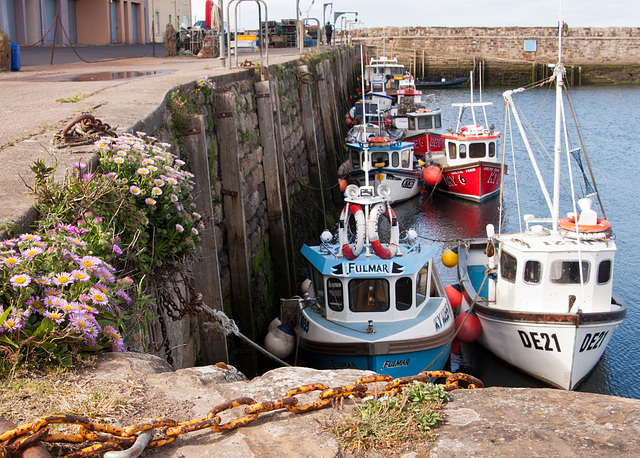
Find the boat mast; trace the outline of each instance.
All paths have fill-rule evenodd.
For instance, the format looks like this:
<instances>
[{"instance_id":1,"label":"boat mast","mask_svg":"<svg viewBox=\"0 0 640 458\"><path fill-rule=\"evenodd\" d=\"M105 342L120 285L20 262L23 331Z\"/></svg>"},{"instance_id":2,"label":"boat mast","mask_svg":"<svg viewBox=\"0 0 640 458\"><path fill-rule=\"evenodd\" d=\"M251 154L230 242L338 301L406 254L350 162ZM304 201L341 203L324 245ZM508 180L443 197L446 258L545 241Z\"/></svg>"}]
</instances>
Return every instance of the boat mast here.
<instances>
[{"instance_id":1,"label":"boat mast","mask_svg":"<svg viewBox=\"0 0 640 458\"><path fill-rule=\"evenodd\" d=\"M560 168L562 148L561 142L562 120L562 101L563 81L565 69L562 62L561 51L562 26L561 13L559 13L558 30L558 61L554 70L554 74L556 85L556 103L554 157L554 174L553 195L552 228L555 232L558 228L559 212L559 203L560 197L559 193L560 185Z\"/></svg>"}]
</instances>

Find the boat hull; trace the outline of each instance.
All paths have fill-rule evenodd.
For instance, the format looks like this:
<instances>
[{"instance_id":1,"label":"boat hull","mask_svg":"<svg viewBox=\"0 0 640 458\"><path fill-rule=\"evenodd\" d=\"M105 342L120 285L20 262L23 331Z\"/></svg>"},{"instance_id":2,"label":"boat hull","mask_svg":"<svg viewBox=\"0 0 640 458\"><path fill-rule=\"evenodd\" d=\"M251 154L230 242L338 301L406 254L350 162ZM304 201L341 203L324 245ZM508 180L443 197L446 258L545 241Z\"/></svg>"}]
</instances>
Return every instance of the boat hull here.
<instances>
[{"instance_id":1,"label":"boat hull","mask_svg":"<svg viewBox=\"0 0 640 458\"><path fill-rule=\"evenodd\" d=\"M478 202L488 199L497 195L500 189L501 175L501 164L489 162L476 162L474 163L452 167L444 167L442 171L442 179L436 189L439 191L456 197Z\"/></svg>"}]
</instances>

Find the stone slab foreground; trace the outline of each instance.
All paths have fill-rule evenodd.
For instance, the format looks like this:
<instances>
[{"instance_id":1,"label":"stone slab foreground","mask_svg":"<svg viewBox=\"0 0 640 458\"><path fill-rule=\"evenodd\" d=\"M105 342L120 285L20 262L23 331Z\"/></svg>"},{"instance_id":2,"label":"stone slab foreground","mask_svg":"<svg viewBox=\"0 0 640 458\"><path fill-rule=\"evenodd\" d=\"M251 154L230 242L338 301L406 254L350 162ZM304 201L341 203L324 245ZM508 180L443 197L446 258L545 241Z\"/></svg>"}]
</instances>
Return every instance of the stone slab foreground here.
<instances>
[{"instance_id":1,"label":"stone slab foreground","mask_svg":"<svg viewBox=\"0 0 640 458\"><path fill-rule=\"evenodd\" d=\"M544 389L494 387L477 390L458 390L450 393L450 402L444 407L445 423L435 431L437 436L433 443L421 444L393 455L407 457L496 457L500 456L583 457L637 457L640 449L640 400L586 393ZM115 384L127 380L137 380L144 385L145 402L152 406L157 416L183 421L204 417L214 405L246 395L259 402L279 399L291 388L312 383L323 383L331 387L353 384L356 379L371 372L352 370L319 370L297 367L275 369L250 381L233 368L225 369L216 366L196 367L174 371L160 359L153 356L127 353L102 355L96 367L83 374L89 384L93 380L112 380ZM172 457L322 457L341 456L337 441L320 426L332 416L331 408L304 414L293 414L287 411L264 413L250 425L225 433L216 433L207 429L182 435L173 443L146 453L142 456ZM300 402L318 400L318 392L313 392ZM137 423L143 419L133 418L127 426ZM242 414L242 407L234 410Z\"/></svg>"}]
</instances>

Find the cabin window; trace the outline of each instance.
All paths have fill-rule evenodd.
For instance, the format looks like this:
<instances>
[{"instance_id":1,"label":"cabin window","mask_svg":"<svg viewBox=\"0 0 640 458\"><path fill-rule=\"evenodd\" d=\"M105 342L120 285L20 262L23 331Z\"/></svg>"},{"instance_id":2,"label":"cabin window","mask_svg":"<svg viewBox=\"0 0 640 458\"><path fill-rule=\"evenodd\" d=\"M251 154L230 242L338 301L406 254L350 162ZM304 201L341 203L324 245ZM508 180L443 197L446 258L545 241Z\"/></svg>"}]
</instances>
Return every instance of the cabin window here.
<instances>
[{"instance_id":1,"label":"cabin window","mask_svg":"<svg viewBox=\"0 0 640 458\"><path fill-rule=\"evenodd\" d=\"M434 117L434 128L441 128L441 115L439 114Z\"/></svg>"},{"instance_id":2,"label":"cabin window","mask_svg":"<svg viewBox=\"0 0 640 458\"><path fill-rule=\"evenodd\" d=\"M402 166L403 168L407 168L411 166L411 149L407 149L402 151Z\"/></svg>"},{"instance_id":3,"label":"cabin window","mask_svg":"<svg viewBox=\"0 0 640 458\"><path fill-rule=\"evenodd\" d=\"M454 143L449 143L449 159L456 159L456 144Z\"/></svg>"},{"instance_id":4,"label":"cabin window","mask_svg":"<svg viewBox=\"0 0 640 458\"><path fill-rule=\"evenodd\" d=\"M428 296L429 265L427 262L421 269L418 274L416 282L416 301L417 307L424 303Z\"/></svg>"},{"instance_id":5,"label":"cabin window","mask_svg":"<svg viewBox=\"0 0 640 458\"><path fill-rule=\"evenodd\" d=\"M416 125L416 121L414 117L408 117L408 130L416 130L415 123Z\"/></svg>"},{"instance_id":6,"label":"cabin window","mask_svg":"<svg viewBox=\"0 0 640 458\"><path fill-rule=\"evenodd\" d=\"M432 127L432 117L430 116L426 116L428 117L423 117L419 118L418 123L420 129L431 129Z\"/></svg>"},{"instance_id":7,"label":"cabin window","mask_svg":"<svg viewBox=\"0 0 640 458\"><path fill-rule=\"evenodd\" d=\"M464 144L460 144L459 147L459 158L461 159L465 159L467 155L466 149L466 145Z\"/></svg>"},{"instance_id":8,"label":"cabin window","mask_svg":"<svg viewBox=\"0 0 640 458\"><path fill-rule=\"evenodd\" d=\"M409 277L402 277L397 279L395 286L396 302L396 306L397 310L402 311L410 309L412 305L413 291L412 292L413 286L412 279Z\"/></svg>"},{"instance_id":9,"label":"cabin window","mask_svg":"<svg viewBox=\"0 0 640 458\"><path fill-rule=\"evenodd\" d=\"M398 167L400 163L400 156L398 152L393 152L391 155L391 162L393 167Z\"/></svg>"},{"instance_id":10,"label":"cabin window","mask_svg":"<svg viewBox=\"0 0 640 458\"><path fill-rule=\"evenodd\" d=\"M373 165L377 167L387 167L389 164L389 157L387 152L376 152L371 155Z\"/></svg>"},{"instance_id":11,"label":"cabin window","mask_svg":"<svg viewBox=\"0 0 640 458\"><path fill-rule=\"evenodd\" d=\"M495 157L496 153L496 146L495 142L490 142L489 145L489 157Z\"/></svg>"},{"instance_id":12,"label":"cabin window","mask_svg":"<svg viewBox=\"0 0 640 458\"><path fill-rule=\"evenodd\" d=\"M597 283L600 284L605 284L609 282L611 278L612 264L611 260L605 260L600 263L598 268L598 272Z\"/></svg>"},{"instance_id":13,"label":"cabin window","mask_svg":"<svg viewBox=\"0 0 640 458\"><path fill-rule=\"evenodd\" d=\"M500 273L502 278L510 282L515 283L517 266L517 262L516 258L512 255L504 251L503 250L500 259Z\"/></svg>"},{"instance_id":14,"label":"cabin window","mask_svg":"<svg viewBox=\"0 0 640 458\"><path fill-rule=\"evenodd\" d=\"M387 280L378 278L376 279L354 279L350 281L348 285L349 291L349 306L351 311L356 312L373 312L378 311L380 312L389 310L389 284Z\"/></svg>"},{"instance_id":15,"label":"cabin window","mask_svg":"<svg viewBox=\"0 0 640 458\"><path fill-rule=\"evenodd\" d=\"M360 152L356 150L351 150L350 155L350 165L352 170L360 170L361 167Z\"/></svg>"},{"instance_id":16,"label":"cabin window","mask_svg":"<svg viewBox=\"0 0 640 458\"><path fill-rule=\"evenodd\" d=\"M323 278L320 272L316 269L312 267L312 281L313 291L309 291L310 297L314 297L315 293L315 298L320 305L324 306L325 303L324 298L324 289Z\"/></svg>"},{"instance_id":17,"label":"cabin window","mask_svg":"<svg viewBox=\"0 0 640 458\"><path fill-rule=\"evenodd\" d=\"M475 159L482 158L486 157L486 144L484 143L473 143L469 145L469 157Z\"/></svg>"},{"instance_id":18,"label":"cabin window","mask_svg":"<svg viewBox=\"0 0 640 458\"><path fill-rule=\"evenodd\" d=\"M344 307L344 301L342 283L340 279L334 278L329 278L327 282L327 304L331 310L339 312L343 311Z\"/></svg>"},{"instance_id":19,"label":"cabin window","mask_svg":"<svg viewBox=\"0 0 640 458\"><path fill-rule=\"evenodd\" d=\"M551 282L559 284L578 284L581 282L579 265L578 261L554 261L551 267ZM582 279L586 284L589 279L590 266L588 261L582 261Z\"/></svg>"},{"instance_id":20,"label":"cabin window","mask_svg":"<svg viewBox=\"0 0 640 458\"><path fill-rule=\"evenodd\" d=\"M532 261L530 260L525 263L524 275L524 279L525 283L532 284L539 284L541 277L541 263L538 261Z\"/></svg>"}]
</instances>

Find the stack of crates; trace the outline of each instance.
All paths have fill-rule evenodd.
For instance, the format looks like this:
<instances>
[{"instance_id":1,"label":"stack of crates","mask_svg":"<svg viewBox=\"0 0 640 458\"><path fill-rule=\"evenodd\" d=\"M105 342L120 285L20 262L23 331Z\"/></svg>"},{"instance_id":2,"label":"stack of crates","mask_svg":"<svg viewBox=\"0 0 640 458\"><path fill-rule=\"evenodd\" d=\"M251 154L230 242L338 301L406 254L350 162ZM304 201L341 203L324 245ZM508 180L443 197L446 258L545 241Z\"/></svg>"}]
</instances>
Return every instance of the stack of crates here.
<instances>
[{"instance_id":1,"label":"stack of crates","mask_svg":"<svg viewBox=\"0 0 640 458\"><path fill-rule=\"evenodd\" d=\"M283 19L281 22L282 35L285 37L285 47L297 47L296 32L296 19Z\"/></svg>"}]
</instances>

